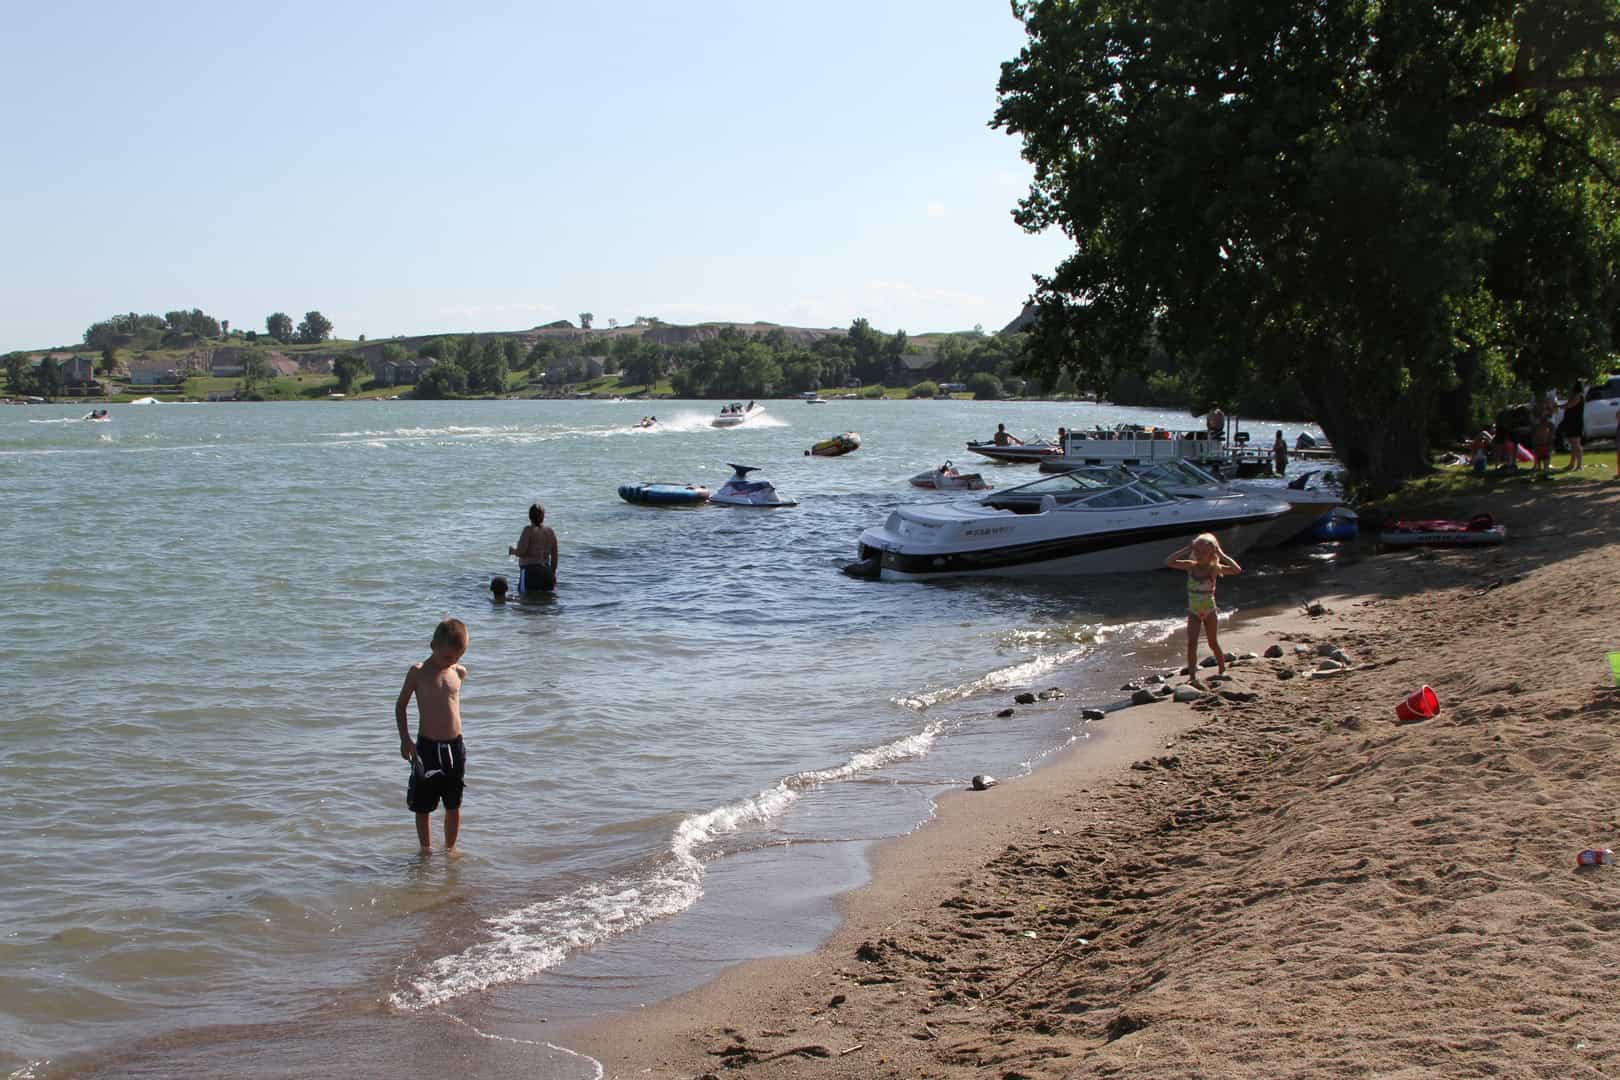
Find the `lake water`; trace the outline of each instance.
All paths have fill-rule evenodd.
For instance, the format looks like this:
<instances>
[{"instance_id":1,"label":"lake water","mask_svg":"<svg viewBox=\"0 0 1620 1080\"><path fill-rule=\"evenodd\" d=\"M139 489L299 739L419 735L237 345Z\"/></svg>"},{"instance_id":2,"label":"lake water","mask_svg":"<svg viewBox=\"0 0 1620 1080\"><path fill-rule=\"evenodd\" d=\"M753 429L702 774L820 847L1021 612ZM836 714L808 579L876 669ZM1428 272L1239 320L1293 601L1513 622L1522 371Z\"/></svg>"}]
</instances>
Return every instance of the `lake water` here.
<instances>
[{"instance_id":1,"label":"lake water","mask_svg":"<svg viewBox=\"0 0 1620 1080\"><path fill-rule=\"evenodd\" d=\"M1108 406L1047 403L776 401L739 429L709 427L718 402L357 402L308 404L111 406L112 423L82 423L83 405L0 408L0 664L8 699L0 772L9 850L0 906L0 1070L9 1075L308 1075L332 1046L399 1044L432 1019L519 1046L527 1076L593 1077L595 1064L547 1041L539 1022L618 1011L692 987L733 961L809 947L833 926L830 897L861 882L868 845L918 826L939 794L978 772L1014 776L1087 734L1075 705L1117 699L1121 672L1174 660L1184 585L1171 574L1047 583L878 584L843 577L858 534L902 501L943 497L907 487L907 476L951 457L1003 487L1038 474L967 459L965 439L1128 421L1195 428L1188 416ZM392 713L403 676L447 614L470 626L463 714L470 766L460 855L418 855ZM727 461L759 466L797 509L647 508L618 499L621 481L724 482ZM554 600L493 606L487 596L537 498L561 539L560 585ZM1286 595L1297 554L1244 579L1234 601ZM863 449L840 459L803 456L811 442L846 429L862 434ZM1016 691L1051 686L1071 696L997 717Z\"/></svg>"}]
</instances>

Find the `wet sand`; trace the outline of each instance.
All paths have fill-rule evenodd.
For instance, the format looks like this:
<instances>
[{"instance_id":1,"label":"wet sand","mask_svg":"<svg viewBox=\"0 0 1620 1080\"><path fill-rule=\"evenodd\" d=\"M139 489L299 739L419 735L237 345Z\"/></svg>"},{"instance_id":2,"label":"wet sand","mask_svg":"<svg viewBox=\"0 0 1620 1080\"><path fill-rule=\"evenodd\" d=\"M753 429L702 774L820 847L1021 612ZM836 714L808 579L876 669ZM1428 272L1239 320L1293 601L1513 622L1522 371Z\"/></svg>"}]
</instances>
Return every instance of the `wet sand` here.
<instances>
[{"instance_id":1,"label":"wet sand","mask_svg":"<svg viewBox=\"0 0 1620 1080\"><path fill-rule=\"evenodd\" d=\"M1620 843L1620 701L1604 656L1620 642L1611 614L1620 565L1608 543L1620 519L1620 489L1593 483L1499 489L1452 513L1490 512L1509 527L1510 543L1498 549L1405 551L1378 555L1336 572L1322 588L1325 614L1283 611L1229 628L1221 643L1235 653L1281 645L1284 655L1233 664L1226 698L1138 706L1110 716L1086 746L1019 780L943 799L934 822L875 853L873 883L842 900L843 926L815 953L740 965L703 988L630 1015L553 1028L550 1039L600 1059L608 1077L906 1077L1611 1076L1620 1073L1620 867L1575 869L1577 850ZM1437 691L1442 712L1426 722L1397 722L1393 706L1423 683ZM1338 646L1355 662L1347 672L1317 674L1319 644ZM1222 591L1241 597L1241 578Z\"/></svg>"}]
</instances>

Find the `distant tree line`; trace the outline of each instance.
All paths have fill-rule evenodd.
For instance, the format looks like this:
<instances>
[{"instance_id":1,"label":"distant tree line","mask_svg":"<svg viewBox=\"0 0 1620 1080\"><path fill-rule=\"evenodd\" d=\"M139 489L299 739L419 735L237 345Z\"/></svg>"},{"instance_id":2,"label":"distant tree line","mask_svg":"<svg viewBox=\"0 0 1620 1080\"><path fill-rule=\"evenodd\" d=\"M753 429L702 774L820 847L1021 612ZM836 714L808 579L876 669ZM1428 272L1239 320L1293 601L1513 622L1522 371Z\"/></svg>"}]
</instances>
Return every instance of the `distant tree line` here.
<instances>
[{"instance_id":1,"label":"distant tree line","mask_svg":"<svg viewBox=\"0 0 1620 1080\"><path fill-rule=\"evenodd\" d=\"M329 339L334 325L318 310L308 311L295 328L289 315L282 312L271 313L266 319L266 328L268 336L277 342L288 343L316 344Z\"/></svg>"},{"instance_id":2,"label":"distant tree line","mask_svg":"<svg viewBox=\"0 0 1620 1080\"><path fill-rule=\"evenodd\" d=\"M227 336L230 321L217 319L199 309L170 311L161 316L133 312L115 315L92 324L84 333L84 343L98 350L110 350L123 341L145 348L156 348L176 345L181 337L187 335L200 339L219 340ZM316 344L329 339L334 325L319 310L311 310L295 327L290 317L282 312L273 313L266 318L267 335L276 342Z\"/></svg>"}]
</instances>

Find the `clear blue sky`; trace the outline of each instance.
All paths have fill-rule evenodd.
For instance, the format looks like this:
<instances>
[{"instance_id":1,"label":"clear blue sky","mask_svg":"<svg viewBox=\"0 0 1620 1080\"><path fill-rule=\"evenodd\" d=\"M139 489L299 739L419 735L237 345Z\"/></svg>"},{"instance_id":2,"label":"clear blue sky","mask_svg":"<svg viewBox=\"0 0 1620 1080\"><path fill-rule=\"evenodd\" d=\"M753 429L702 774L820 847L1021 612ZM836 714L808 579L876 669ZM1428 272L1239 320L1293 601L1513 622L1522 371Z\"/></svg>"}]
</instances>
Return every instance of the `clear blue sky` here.
<instances>
[{"instance_id":1,"label":"clear blue sky","mask_svg":"<svg viewBox=\"0 0 1620 1080\"><path fill-rule=\"evenodd\" d=\"M1030 175L1013 136L989 129L1000 62L1015 57L1024 37L1005 0L693 0L689 2L311 3L0 1L4 167L0 169L0 351L73 343L92 322L118 312L200 308L243 329L263 329L267 313L322 310L342 337L525 328L590 310L598 327L648 314L673 322L735 319L834 327L862 315L887 332L998 328L1018 313L1034 273L1051 270L1068 246L1060 235L1026 236L1008 216Z\"/></svg>"}]
</instances>

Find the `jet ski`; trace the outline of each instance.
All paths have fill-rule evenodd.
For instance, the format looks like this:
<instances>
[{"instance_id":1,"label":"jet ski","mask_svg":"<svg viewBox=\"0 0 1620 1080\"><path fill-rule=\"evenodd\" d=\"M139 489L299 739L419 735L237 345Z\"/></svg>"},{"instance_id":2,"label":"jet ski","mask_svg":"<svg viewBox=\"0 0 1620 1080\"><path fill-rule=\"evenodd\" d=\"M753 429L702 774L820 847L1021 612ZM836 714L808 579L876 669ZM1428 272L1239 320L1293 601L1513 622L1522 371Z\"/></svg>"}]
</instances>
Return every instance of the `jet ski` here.
<instances>
[{"instance_id":1,"label":"jet ski","mask_svg":"<svg viewBox=\"0 0 1620 1080\"><path fill-rule=\"evenodd\" d=\"M796 499L782 499L769 481L752 481L747 478L750 472L758 471L758 467L750 467L727 463L734 471L732 476L718 489L710 495L709 501L716 504L746 507L790 507L799 505Z\"/></svg>"}]
</instances>

